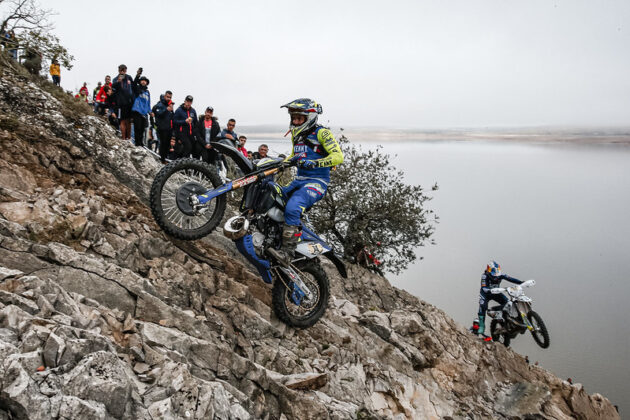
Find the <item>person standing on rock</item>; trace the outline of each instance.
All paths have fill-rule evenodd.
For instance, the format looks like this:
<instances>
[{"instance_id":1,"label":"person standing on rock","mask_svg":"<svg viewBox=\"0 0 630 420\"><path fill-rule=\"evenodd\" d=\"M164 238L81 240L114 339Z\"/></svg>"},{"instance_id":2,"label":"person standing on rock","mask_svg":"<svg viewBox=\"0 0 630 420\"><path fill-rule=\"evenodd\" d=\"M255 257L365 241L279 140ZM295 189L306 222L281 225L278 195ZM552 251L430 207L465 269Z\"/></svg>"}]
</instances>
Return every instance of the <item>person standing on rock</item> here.
<instances>
[{"instance_id":1,"label":"person standing on rock","mask_svg":"<svg viewBox=\"0 0 630 420\"><path fill-rule=\"evenodd\" d=\"M50 64L49 72L51 76L53 84L57 85L55 86L60 86L60 66L57 60L58 59L52 59L51 66Z\"/></svg>"},{"instance_id":2,"label":"person standing on rock","mask_svg":"<svg viewBox=\"0 0 630 420\"><path fill-rule=\"evenodd\" d=\"M208 106L205 111L203 116L199 117L197 124L197 131L196 140L193 150L193 157L200 158L205 162L213 164L217 166L217 162L220 157L216 150L211 146L211 142L216 141L221 131L218 119L213 114L213 107Z\"/></svg>"},{"instance_id":3,"label":"person standing on rock","mask_svg":"<svg viewBox=\"0 0 630 420\"><path fill-rule=\"evenodd\" d=\"M133 79L127 74L127 65L121 64L118 68L119 73L112 85L113 93L117 107L118 114L117 118L120 124L121 136L123 140L127 140L131 138L131 125L130 121L133 102Z\"/></svg>"},{"instance_id":4,"label":"person standing on rock","mask_svg":"<svg viewBox=\"0 0 630 420\"><path fill-rule=\"evenodd\" d=\"M193 96L187 95L185 100L175 112L173 119L173 123L177 142L175 150L176 150L177 158L188 157L190 156L195 141L198 119L196 111L192 106L193 100Z\"/></svg>"},{"instance_id":5,"label":"person standing on rock","mask_svg":"<svg viewBox=\"0 0 630 420\"><path fill-rule=\"evenodd\" d=\"M166 160L169 153L170 145L170 141L173 136L173 118L174 114L173 110L172 93L169 89L164 94L160 96L160 101L153 106L152 111L155 119L157 130L157 135L159 142L159 151L161 163L166 164Z\"/></svg>"},{"instance_id":6,"label":"person standing on rock","mask_svg":"<svg viewBox=\"0 0 630 420\"><path fill-rule=\"evenodd\" d=\"M491 289L499 287L502 280L508 281L517 284L524 283L520 280L501 273L501 266L495 261L490 261L481 277L481 283L478 314L479 327L477 331L479 335L484 335L485 329L485 317L489 301L494 300L500 304L503 307L508 301L507 297L502 294L492 294Z\"/></svg>"},{"instance_id":7,"label":"person standing on rock","mask_svg":"<svg viewBox=\"0 0 630 420\"><path fill-rule=\"evenodd\" d=\"M150 99L150 94L148 90L149 80L146 76L141 76L143 70L139 69L133 84L134 98L134 102L132 108L132 114L134 126L134 137L136 146L144 147L145 130L148 127L147 116L149 114L153 115L151 110Z\"/></svg>"},{"instance_id":8,"label":"person standing on rock","mask_svg":"<svg viewBox=\"0 0 630 420\"><path fill-rule=\"evenodd\" d=\"M322 113L322 106L311 99L301 98L284 105L280 108L287 108L290 116L290 130L292 137L292 154L286 159L292 161L297 160L298 171L297 176L288 186L284 187L282 193L283 197L289 197L285 209L285 222L282 235L282 248L278 251L271 246L268 251L281 263L288 265L302 234L301 215L325 196L330 178L331 168L340 164L344 161L344 156L340 146L329 129L317 124L318 115Z\"/></svg>"}]
</instances>

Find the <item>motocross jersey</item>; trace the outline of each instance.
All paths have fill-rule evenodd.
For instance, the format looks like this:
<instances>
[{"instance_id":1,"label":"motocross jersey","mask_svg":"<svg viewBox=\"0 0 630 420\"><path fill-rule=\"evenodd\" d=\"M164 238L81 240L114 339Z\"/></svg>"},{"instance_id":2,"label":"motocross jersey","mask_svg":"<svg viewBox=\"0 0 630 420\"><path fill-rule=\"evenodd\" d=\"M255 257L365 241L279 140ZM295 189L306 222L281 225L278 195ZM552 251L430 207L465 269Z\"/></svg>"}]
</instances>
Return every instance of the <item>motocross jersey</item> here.
<instances>
[{"instance_id":1,"label":"motocross jersey","mask_svg":"<svg viewBox=\"0 0 630 420\"><path fill-rule=\"evenodd\" d=\"M499 287L502 280L508 281L517 284L523 283L521 280L502 274L498 276L493 276L484 271L481 277L481 293L489 293L492 288Z\"/></svg>"},{"instance_id":2,"label":"motocross jersey","mask_svg":"<svg viewBox=\"0 0 630 420\"><path fill-rule=\"evenodd\" d=\"M293 149L289 158L298 155L303 155L299 160L305 159L317 162L316 167L311 169L302 168L298 168L296 179L316 179L327 185L330 180L330 172L332 167L343 163L343 154L338 143L329 129L319 125L307 136L300 136L292 138Z\"/></svg>"}]
</instances>

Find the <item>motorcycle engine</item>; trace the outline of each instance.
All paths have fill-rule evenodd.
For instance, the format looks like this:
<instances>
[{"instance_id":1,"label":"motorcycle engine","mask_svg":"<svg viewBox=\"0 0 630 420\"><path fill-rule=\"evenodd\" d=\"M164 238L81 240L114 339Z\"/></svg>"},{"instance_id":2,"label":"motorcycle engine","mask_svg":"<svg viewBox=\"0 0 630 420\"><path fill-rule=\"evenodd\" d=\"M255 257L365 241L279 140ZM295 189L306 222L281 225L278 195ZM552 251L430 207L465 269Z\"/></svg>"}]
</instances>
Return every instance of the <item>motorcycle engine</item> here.
<instances>
[{"instance_id":1,"label":"motorcycle engine","mask_svg":"<svg viewBox=\"0 0 630 420\"><path fill-rule=\"evenodd\" d=\"M264 247L265 235L259 231L255 231L252 235L252 240L254 248L258 256L263 256L264 254Z\"/></svg>"}]
</instances>

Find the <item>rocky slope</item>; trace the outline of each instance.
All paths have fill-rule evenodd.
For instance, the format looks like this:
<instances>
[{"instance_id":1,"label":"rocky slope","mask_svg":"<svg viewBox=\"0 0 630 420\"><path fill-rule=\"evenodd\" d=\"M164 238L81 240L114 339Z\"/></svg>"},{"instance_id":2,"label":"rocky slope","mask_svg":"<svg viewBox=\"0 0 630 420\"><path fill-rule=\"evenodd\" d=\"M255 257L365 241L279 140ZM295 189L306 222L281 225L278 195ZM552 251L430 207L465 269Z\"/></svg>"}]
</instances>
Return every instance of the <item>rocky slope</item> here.
<instances>
[{"instance_id":1,"label":"rocky slope","mask_svg":"<svg viewBox=\"0 0 630 420\"><path fill-rule=\"evenodd\" d=\"M36 82L2 58L0 86L0 418L104 419L211 418L259 419L392 418L402 419L533 418L571 419L619 418L610 401L599 395L588 395L580 385L571 385L540 368L527 365L521 356L494 343L480 343L440 310L390 285L387 280L350 266L350 279L344 280L326 265L334 292L326 316L309 330L293 330L276 320L270 308L270 290L220 234L189 244L168 239L154 224L146 204L150 181L160 167L152 157L115 137L113 131L99 118L69 108L62 94L43 82Z\"/></svg>"}]
</instances>

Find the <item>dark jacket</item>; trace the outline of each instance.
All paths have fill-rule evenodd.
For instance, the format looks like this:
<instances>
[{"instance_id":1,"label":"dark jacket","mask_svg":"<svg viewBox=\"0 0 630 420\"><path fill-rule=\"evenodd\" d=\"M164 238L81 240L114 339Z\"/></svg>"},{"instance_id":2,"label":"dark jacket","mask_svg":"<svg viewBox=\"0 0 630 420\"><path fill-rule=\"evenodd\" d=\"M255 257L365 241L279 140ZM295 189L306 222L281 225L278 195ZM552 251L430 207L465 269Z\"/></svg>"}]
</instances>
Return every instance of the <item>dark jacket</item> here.
<instances>
[{"instance_id":1,"label":"dark jacket","mask_svg":"<svg viewBox=\"0 0 630 420\"><path fill-rule=\"evenodd\" d=\"M160 95L160 101L153 106L152 111L155 115L156 126L158 130L168 130L173 128L173 122L174 112L168 111L167 106L173 101L167 101L164 99L164 95Z\"/></svg>"},{"instance_id":2,"label":"dark jacket","mask_svg":"<svg viewBox=\"0 0 630 420\"><path fill-rule=\"evenodd\" d=\"M191 107L188 111L184 107L183 103L175 112L173 118L173 128L174 128L176 137L180 138L185 137L194 139L197 134L197 129L198 119L196 111ZM186 120L190 116L192 119L191 123L187 123Z\"/></svg>"},{"instance_id":3,"label":"dark jacket","mask_svg":"<svg viewBox=\"0 0 630 420\"><path fill-rule=\"evenodd\" d=\"M212 120L212 126L207 137L205 126L205 116L200 116L197 125L197 140L201 146L211 143L209 142L217 140L221 130L217 118L213 117Z\"/></svg>"},{"instance_id":4,"label":"dark jacket","mask_svg":"<svg viewBox=\"0 0 630 420\"><path fill-rule=\"evenodd\" d=\"M133 104L134 97L133 90L134 83L132 77L126 74L122 82L119 82L117 75L112 84L113 94L115 98L116 102L119 107L130 106Z\"/></svg>"}]
</instances>

